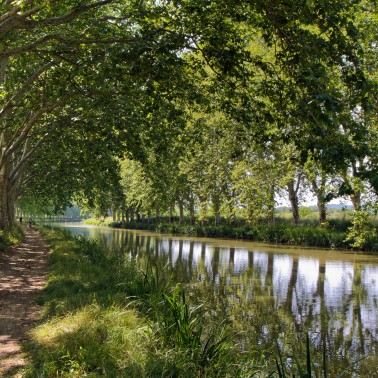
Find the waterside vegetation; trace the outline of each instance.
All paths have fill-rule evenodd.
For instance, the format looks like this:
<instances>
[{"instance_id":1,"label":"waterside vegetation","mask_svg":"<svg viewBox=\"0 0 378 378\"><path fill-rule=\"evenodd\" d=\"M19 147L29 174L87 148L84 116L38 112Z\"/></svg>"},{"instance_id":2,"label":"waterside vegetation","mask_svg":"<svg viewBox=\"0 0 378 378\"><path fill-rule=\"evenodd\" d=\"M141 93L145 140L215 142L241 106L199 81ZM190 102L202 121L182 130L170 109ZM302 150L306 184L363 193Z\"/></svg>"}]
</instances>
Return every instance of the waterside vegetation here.
<instances>
[{"instance_id":1,"label":"waterside vegetation","mask_svg":"<svg viewBox=\"0 0 378 378\"><path fill-rule=\"evenodd\" d=\"M313 353L310 342L300 335L297 340L294 361L288 343L280 341L279 347L243 349L240 343L240 336L231 330L230 323L216 321L205 315L208 310L205 303L194 303L187 297L183 288L177 285L150 263L134 263L123 256L106 253L99 243L82 238L71 239L63 230L43 229L43 235L49 242L52 249L49 280L43 296L39 300L43 307L43 322L32 331L32 338L27 347L30 363L24 373L25 377L148 377L289 377L294 376L305 377L311 371L319 377L327 377L328 352L324 347L324 356Z\"/></svg>"},{"instance_id":2,"label":"waterside vegetation","mask_svg":"<svg viewBox=\"0 0 378 378\"><path fill-rule=\"evenodd\" d=\"M212 218L207 218L204 222L192 224L189 220L181 224L177 219L170 220L169 217L162 217L158 220L154 219L149 221L114 221L110 218L102 219L89 219L84 222L87 224L119 228L144 230L195 237L206 237L236 239L243 240L264 242L276 244L285 244L303 246L309 246L321 248L344 249L356 249L366 251L378 251L378 238L377 229L374 223L367 223L365 234L360 233L350 236L355 229L352 220L347 220L335 219L331 220L321 227L311 222L303 222L298 226L293 225L291 222L282 218L276 220L275 224L252 224L242 221L232 223L224 222L220 225L214 226ZM361 225L358 230L361 231Z\"/></svg>"}]
</instances>

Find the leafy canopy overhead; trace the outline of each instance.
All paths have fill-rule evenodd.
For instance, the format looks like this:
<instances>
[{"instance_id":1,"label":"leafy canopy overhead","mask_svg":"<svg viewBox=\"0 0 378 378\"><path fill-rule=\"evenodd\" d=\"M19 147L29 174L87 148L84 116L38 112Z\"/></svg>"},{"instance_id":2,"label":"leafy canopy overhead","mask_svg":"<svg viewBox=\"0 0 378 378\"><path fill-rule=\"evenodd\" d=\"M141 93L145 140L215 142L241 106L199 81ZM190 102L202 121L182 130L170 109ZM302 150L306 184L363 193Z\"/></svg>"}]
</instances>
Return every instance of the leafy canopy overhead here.
<instances>
[{"instance_id":1,"label":"leafy canopy overhead","mask_svg":"<svg viewBox=\"0 0 378 378\"><path fill-rule=\"evenodd\" d=\"M141 161L152 172L161 172L156 162L179 161L173 141L185 138L185 126L192 116L190 110L193 104L200 105L209 113L224 112L229 120L228 128L239 127L234 133L266 146L294 143L303 165L310 156L328 170L349 168L351 162L366 161L360 174L376 183L376 146L369 136L376 133L374 104L375 80L374 74L376 51L373 44L376 34L375 5L369 1L326 1L322 0L290 1L203 1L185 0L147 1L90 0L8 1L1 2L0 25L0 115L1 147L0 166L5 182L16 197L39 193L47 198L49 194L36 179L42 175L53 199L65 203L76 192L83 192L87 195L115 180L113 176L118 163L113 157L127 155ZM0 205L0 213L5 213L8 205Z\"/></svg>"}]
</instances>

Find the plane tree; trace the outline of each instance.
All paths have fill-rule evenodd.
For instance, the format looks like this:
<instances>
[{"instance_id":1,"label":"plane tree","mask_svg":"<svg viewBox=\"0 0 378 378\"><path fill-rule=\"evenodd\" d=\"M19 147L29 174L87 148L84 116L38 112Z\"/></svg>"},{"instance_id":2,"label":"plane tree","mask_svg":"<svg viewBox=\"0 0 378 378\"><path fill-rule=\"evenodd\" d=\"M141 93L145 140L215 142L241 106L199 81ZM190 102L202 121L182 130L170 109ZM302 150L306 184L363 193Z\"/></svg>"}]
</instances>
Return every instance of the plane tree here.
<instances>
[{"instance_id":1,"label":"plane tree","mask_svg":"<svg viewBox=\"0 0 378 378\"><path fill-rule=\"evenodd\" d=\"M359 5L374 7L369 1L338 1L330 3L319 0L292 2L284 0L269 2L259 0L255 2L235 1L200 2L193 0L143 1L91 0L7 1L1 3L0 30L0 228L9 227L14 220L14 203L27 183L32 193L31 181L25 181L37 166L31 167L30 162L42 162L43 154L54 165L54 153L42 148L50 143L53 152L62 153L61 147L54 149L55 140L67 135L83 135L81 149L93 149L93 141L106 140L108 150L120 155L128 150L133 158L143 161L151 149L165 153L162 140L154 144L156 134L167 136L166 129L153 120L164 108L159 100L174 107L175 99L197 97L194 91L189 91L187 64L204 73L209 69L213 72L214 96L223 112L254 131L256 142L273 143L276 139L296 144L302 164L307 160L308 152L327 169L336 165L344 166L360 151L340 131L341 123L355 140L350 119L350 112L360 103L366 112L373 100L368 95L372 86L363 67L365 46L360 43L364 23L356 23L357 15L363 14ZM270 64L251 48L251 40L260 41L272 50L273 58ZM368 177L373 176L375 160L371 156L363 173ZM72 161L79 161L80 149L73 143L72 154ZM261 97L268 97L273 106L265 109ZM198 59L183 59L192 51L196 51ZM334 87L332 77L336 74L342 86ZM40 163L40 175L49 170ZM344 88L354 95L346 98ZM87 140L83 137L87 133L93 135ZM279 125L273 129L275 136L269 124ZM110 163L110 159L104 157L104 163ZM259 81L255 81L259 69Z\"/></svg>"},{"instance_id":2,"label":"plane tree","mask_svg":"<svg viewBox=\"0 0 378 378\"><path fill-rule=\"evenodd\" d=\"M37 2L25 0L20 2L2 1L0 19L0 109L0 228L10 227L14 220L14 205L23 188L25 194L26 174L29 162L40 152L47 157L52 165L60 159L42 152L42 147L69 133L85 134L91 131L100 137L106 135L124 139L126 147L136 149L139 133L131 127L137 118L134 101L141 93L141 88L148 78L159 73L162 64L174 64L177 59L177 45L183 45L175 35L154 24L153 4L126 3L110 0L81 2L77 1L43 1ZM89 138L89 143L84 136L80 147L91 150L93 138ZM169 35L171 44L167 45L164 35ZM58 154L63 152L58 148L51 150ZM131 126L124 127L130 116ZM117 127L120 132L117 136L114 131Z\"/></svg>"}]
</instances>

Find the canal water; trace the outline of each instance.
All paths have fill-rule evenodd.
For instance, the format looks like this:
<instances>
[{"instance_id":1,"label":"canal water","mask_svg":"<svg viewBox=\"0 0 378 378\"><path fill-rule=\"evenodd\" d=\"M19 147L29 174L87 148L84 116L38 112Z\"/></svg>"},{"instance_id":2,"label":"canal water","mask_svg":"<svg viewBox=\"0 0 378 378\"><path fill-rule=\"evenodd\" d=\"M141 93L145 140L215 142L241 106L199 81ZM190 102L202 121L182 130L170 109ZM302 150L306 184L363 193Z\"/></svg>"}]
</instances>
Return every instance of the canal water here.
<instances>
[{"instance_id":1,"label":"canal water","mask_svg":"<svg viewBox=\"0 0 378 378\"><path fill-rule=\"evenodd\" d=\"M256 353L269 353L274 345L278 345L284 350L303 350L302 342L308 333L315 354L321 355L323 347L326 347L331 377L350 366L356 369L357 373L352 374L353 369L347 371L343 376L363 376L378 377L378 256L352 252L290 247L229 240L181 237L140 231L81 226L66 224L66 228L74 235L82 235L100 240L114 253L123 253L132 259L148 261L160 267L165 276L183 285L194 302L206 302L207 316L220 323L225 319L232 324L232 329L240 335L240 351L256 349Z\"/></svg>"}]
</instances>

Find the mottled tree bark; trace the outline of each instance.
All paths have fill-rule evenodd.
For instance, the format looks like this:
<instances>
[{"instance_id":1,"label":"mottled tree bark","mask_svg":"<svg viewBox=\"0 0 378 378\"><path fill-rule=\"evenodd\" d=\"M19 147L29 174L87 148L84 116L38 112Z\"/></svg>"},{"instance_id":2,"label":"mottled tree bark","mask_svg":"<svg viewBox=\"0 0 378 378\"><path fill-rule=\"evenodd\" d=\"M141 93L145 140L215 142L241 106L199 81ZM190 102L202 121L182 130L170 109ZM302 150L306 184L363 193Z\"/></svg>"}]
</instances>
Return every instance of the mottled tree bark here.
<instances>
[{"instance_id":1,"label":"mottled tree bark","mask_svg":"<svg viewBox=\"0 0 378 378\"><path fill-rule=\"evenodd\" d=\"M184 201L182 197L181 197L179 201L179 223L182 224L184 223Z\"/></svg>"},{"instance_id":2,"label":"mottled tree bark","mask_svg":"<svg viewBox=\"0 0 378 378\"><path fill-rule=\"evenodd\" d=\"M292 212L293 217L293 221L295 225L299 225L300 216L299 215L299 200L296 187L295 186L294 180L291 180L287 185Z\"/></svg>"}]
</instances>

